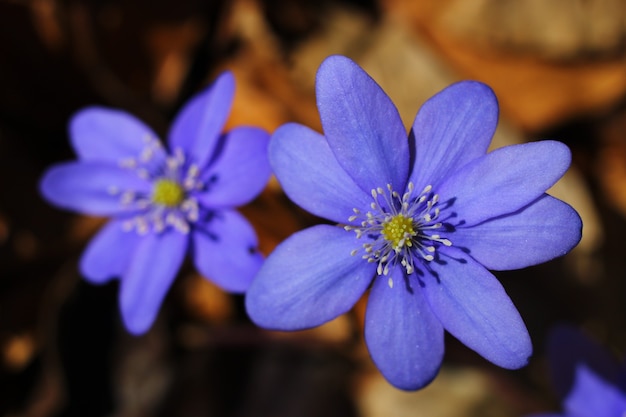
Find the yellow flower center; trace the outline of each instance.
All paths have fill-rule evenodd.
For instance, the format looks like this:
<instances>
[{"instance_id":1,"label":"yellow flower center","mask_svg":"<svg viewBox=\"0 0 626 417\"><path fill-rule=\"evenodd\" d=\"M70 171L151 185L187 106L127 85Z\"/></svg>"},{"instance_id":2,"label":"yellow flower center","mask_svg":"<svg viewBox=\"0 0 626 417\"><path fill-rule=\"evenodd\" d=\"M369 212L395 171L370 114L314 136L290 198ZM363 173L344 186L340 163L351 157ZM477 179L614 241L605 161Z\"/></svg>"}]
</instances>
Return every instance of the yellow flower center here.
<instances>
[{"instance_id":1,"label":"yellow flower center","mask_svg":"<svg viewBox=\"0 0 626 417\"><path fill-rule=\"evenodd\" d=\"M389 183L386 191L381 187L371 190L373 201L365 214L359 208L353 208L354 214L348 218L349 223L343 227L347 231L355 231L357 239L366 236L366 242L362 244L362 258L368 262L377 264L377 275L389 275L391 268L397 265L403 267L408 275L415 272L417 262L435 260L437 248L441 246L452 247L452 242L438 233L448 233L446 224L436 220L440 217L439 195L432 192L432 185L426 186L421 193L415 196L413 183L409 182L404 194L397 193ZM353 257L361 250L357 248L349 252ZM393 287L391 276L387 285Z\"/></svg>"},{"instance_id":2,"label":"yellow flower center","mask_svg":"<svg viewBox=\"0 0 626 417\"><path fill-rule=\"evenodd\" d=\"M185 197L185 192L182 186L174 180L168 179L160 179L155 182L152 195L152 200L154 203L168 207L176 207L181 203Z\"/></svg>"},{"instance_id":3,"label":"yellow flower center","mask_svg":"<svg viewBox=\"0 0 626 417\"><path fill-rule=\"evenodd\" d=\"M413 226L413 219L402 214L396 214L382 225L382 234L385 240L389 242L394 249L398 249L405 245L408 246L412 246L411 236L412 238L416 233Z\"/></svg>"}]
</instances>

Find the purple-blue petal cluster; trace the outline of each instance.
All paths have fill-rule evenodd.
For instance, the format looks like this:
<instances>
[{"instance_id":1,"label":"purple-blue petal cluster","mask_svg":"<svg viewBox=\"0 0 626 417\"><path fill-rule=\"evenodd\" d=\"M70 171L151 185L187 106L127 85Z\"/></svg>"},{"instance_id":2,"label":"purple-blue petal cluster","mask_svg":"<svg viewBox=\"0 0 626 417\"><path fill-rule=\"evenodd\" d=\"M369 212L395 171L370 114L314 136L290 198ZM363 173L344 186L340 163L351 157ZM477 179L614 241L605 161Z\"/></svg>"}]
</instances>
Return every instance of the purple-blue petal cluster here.
<instances>
[{"instance_id":1,"label":"purple-blue petal cluster","mask_svg":"<svg viewBox=\"0 0 626 417\"><path fill-rule=\"evenodd\" d=\"M548 141L510 146L486 154L498 121L498 105L492 90L484 84L468 81L454 84L428 100L418 113L408 136L395 106L379 86L355 63L341 55L327 58L319 68L316 85L317 103L325 135L298 124L285 124L274 133L269 144L269 161L286 194L301 207L340 226L320 225L298 232L279 245L266 261L246 294L246 308L253 321L264 328L292 331L320 325L348 311L370 289L365 319L365 338L372 359L391 384L406 390L422 388L438 374L444 352L444 329L490 361L505 368L518 368L526 364L532 351L530 338L520 315L497 279L488 270L523 268L566 254L581 238L581 219L571 207L545 193L565 173L570 163L570 151L560 142Z\"/></svg>"},{"instance_id":2,"label":"purple-blue petal cluster","mask_svg":"<svg viewBox=\"0 0 626 417\"><path fill-rule=\"evenodd\" d=\"M558 326L550 335L548 343L548 357L550 364L550 371L555 388L562 399L563 413L556 413L536 414L531 417L623 417L626 413L626 367L623 362L619 362L608 352L577 329L569 326Z\"/></svg>"},{"instance_id":3,"label":"purple-blue petal cluster","mask_svg":"<svg viewBox=\"0 0 626 417\"><path fill-rule=\"evenodd\" d=\"M87 214L113 217L90 242L81 259L80 268L86 279L94 283L103 283L115 278L120 278L120 305L124 323L130 332L140 334L148 330L155 319L163 300L188 253L201 273L225 290L240 293L246 291L263 260L257 249L257 239L251 224L233 208L247 203L257 196L265 186L271 172L267 156L269 134L259 128L241 127L222 133L229 114L235 87L234 76L226 71L208 88L191 99L174 119L166 147L153 131L142 122L126 112L102 107L89 107L77 113L70 122L70 137L79 160L55 165L47 171L41 182L41 191L46 199L59 207Z\"/></svg>"}]
</instances>

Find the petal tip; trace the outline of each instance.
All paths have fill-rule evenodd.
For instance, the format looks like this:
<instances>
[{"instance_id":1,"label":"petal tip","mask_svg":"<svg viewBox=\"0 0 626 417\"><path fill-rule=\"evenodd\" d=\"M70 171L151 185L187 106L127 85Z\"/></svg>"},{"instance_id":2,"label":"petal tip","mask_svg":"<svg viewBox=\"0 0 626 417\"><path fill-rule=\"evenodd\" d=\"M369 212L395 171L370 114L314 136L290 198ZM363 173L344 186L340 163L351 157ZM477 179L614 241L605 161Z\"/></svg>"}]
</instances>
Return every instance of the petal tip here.
<instances>
[{"instance_id":1,"label":"petal tip","mask_svg":"<svg viewBox=\"0 0 626 417\"><path fill-rule=\"evenodd\" d=\"M207 91L211 92L211 91L219 89L224 93L228 93L231 98L234 96L236 88L236 82L234 74L231 70L225 70L218 75L208 88Z\"/></svg>"},{"instance_id":2,"label":"petal tip","mask_svg":"<svg viewBox=\"0 0 626 417\"><path fill-rule=\"evenodd\" d=\"M458 98L460 101L464 101L473 107L476 106L483 106L487 105L487 108L493 109L493 114L498 115L498 102L496 94L490 86L482 82L474 80L463 80L454 83L445 88L440 92L427 101L436 100L441 97L450 96Z\"/></svg>"},{"instance_id":3,"label":"petal tip","mask_svg":"<svg viewBox=\"0 0 626 417\"><path fill-rule=\"evenodd\" d=\"M325 58L320 65L318 69L318 74L323 71L326 71L336 66L356 67L357 65L353 60L343 55L335 54L336 55L331 55Z\"/></svg>"},{"instance_id":4,"label":"petal tip","mask_svg":"<svg viewBox=\"0 0 626 417\"><path fill-rule=\"evenodd\" d=\"M472 80L463 80L455 83L451 84L450 88L461 89L465 90L466 92L471 93L478 95L482 95L487 96L491 98L497 98L493 90L489 85L484 83L480 81Z\"/></svg>"},{"instance_id":5,"label":"petal tip","mask_svg":"<svg viewBox=\"0 0 626 417\"><path fill-rule=\"evenodd\" d=\"M120 308L122 320L124 326L128 332L136 336L139 336L145 333L149 330L156 318L158 311L152 311L152 309L138 308L134 300L129 300L128 297L124 297L124 293L123 290L120 294Z\"/></svg>"},{"instance_id":6,"label":"petal tip","mask_svg":"<svg viewBox=\"0 0 626 417\"><path fill-rule=\"evenodd\" d=\"M517 351L511 352L509 356L501 359L501 361L491 361L504 369L515 370L520 369L528 365L533 354L533 349L532 344L528 335L527 334L528 340L526 341L522 341L517 347Z\"/></svg>"},{"instance_id":7,"label":"petal tip","mask_svg":"<svg viewBox=\"0 0 626 417\"><path fill-rule=\"evenodd\" d=\"M147 319L143 317L129 317L123 316L123 320L124 326L127 330L127 331L135 336L140 336L144 334L149 330L153 323L153 319Z\"/></svg>"},{"instance_id":8,"label":"petal tip","mask_svg":"<svg viewBox=\"0 0 626 417\"><path fill-rule=\"evenodd\" d=\"M246 312L251 321L257 326L261 328L273 330L294 330L277 324L281 322L275 319L274 315L270 311L267 305L260 300L261 296L256 294L262 290L256 290L253 283L248 288L244 299L244 303Z\"/></svg>"},{"instance_id":9,"label":"petal tip","mask_svg":"<svg viewBox=\"0 0 626 417\"><path fill-rule=\"evenodd\" d=\"M339 78L345 81L347 79L352 78L355 72L364 73L364 71L358 64L348 57L340 55L331 55L322 62L319 67L316 74L316 94L319 103L319 97L325 95L328 82L331 79Z\"/></svg>"},{"instance_id":10,"label":"petal tip","mask_svg":"<svg viewBox=\"0 0 626 417\"><path fill-rule=\"evenodd\" d=\"M424 388L430 384L435 379L439 372L440 367L435 370L431 375L420 375L420 378L412 378L408 379L408 380L390 377L386 377L387 381L392 385L397 388L406 391L416 391Z\"/></svg>"},{"instance_id":11,"label":"petal tip","mask_svg":"<svg viewBox=\"0 0 626 417\"><path fill-rule=\"evenodd\" d=\"M63 187L65 175L64 172L64 166L67 164L56 164L47 169L42 176L38 184L39 194L49 203L60 208L66 208L63 199L58 196L59 195L57 191L59 187Z\"/></svg>"}]
</instances>

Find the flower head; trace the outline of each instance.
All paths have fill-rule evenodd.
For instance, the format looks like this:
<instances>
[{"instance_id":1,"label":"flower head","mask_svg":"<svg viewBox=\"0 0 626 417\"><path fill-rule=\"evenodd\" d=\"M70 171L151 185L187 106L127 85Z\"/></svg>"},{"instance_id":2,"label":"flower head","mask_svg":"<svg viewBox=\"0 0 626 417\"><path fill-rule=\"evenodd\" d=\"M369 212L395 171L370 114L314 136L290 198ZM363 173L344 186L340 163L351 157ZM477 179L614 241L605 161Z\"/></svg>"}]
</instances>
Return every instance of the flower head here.
<instances>
[{"instance_id":1,"label":"flower head","mask_svg":"<svg viewBox=\"0 0 626 417\"><path fill-rule=\"evenodd\" d=\"M577 329L569 326L559 326L551 332L548 342L548 355L552 379L559 394L563 400L564 414L551 413L534 415L533 417L622 417L626 416L626 367L624 363L620 363L598 344L587 337Z\"/></svg>"},{"instance_id":2,"label":"flower head","mask_svg":"<svg viewBox=\"0 0 626 417\"><path fill-rule=\"evenodd\" d=\"M393 102L361 68L345 57L331 56L321 66L317 75L317 102L324 131L324 136L298 124L285 124L273 134L269 147L270 164L287 195L301 207L340 226L318 225L297 233L279 245L266 261L246 295L247 311L254 322L263 327L284 330L302 329L319 325L347 312L370 287L365 323L365 339L373 361L392 384L403 389L417 389L431 382L440 367L444 350L444 328L487 359L505 368L517 368L526 364L532 349L525 325L502 286L487 269L502 270L526 267L565 254L577 244L581 235L581 219L570 206L544 193L565 173L571 160L568 148L559 142L548 141L512 146L486 153L497 123L498 109L492 89L478 82L455 83L426 102L417 115L408 137Z\"/></svg>"},{"instance_id":3,"label":"flower head","mask_svg":"<svg viewBox=\"0 0 626 417\"><path fill-rule=\"evenodd\" d=\"M262 257L256 250L257 242L253 227L233 208L251 201L263 188L271 174L266 154L269 135L259 128L240 127L222 135L222 130L229 113L234 91L234 77L226 71L207 89L190 100L174 120L166 149L149 127L131 115L122 111L98 107L86 108L75 115L70 122L70 136L79 160L60 164L49 169L41 180L41 192L47 200L60 207L92 215L112 216L111 220L90 243L82 257L80 267L85 278L94 283L103 283L114 278L121 278L120 303L123 320L129 331L138 334L145 332L153 323L161 304L187 253L191 252L198 271L227 291L244 292L262 263Z\"/></svg>"}]
</instances>

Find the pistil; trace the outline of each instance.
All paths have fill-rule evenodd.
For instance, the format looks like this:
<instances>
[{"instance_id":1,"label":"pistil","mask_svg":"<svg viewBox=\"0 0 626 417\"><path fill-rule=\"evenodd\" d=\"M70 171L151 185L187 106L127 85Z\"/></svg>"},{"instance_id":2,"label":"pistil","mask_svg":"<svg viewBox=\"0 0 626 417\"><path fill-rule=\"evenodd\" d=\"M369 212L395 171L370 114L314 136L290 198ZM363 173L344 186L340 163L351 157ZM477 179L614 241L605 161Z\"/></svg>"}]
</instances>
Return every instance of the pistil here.
<instances>
[{"instance_id":1,"label":"pistil","mask_svg":"<svg viewBox=\"0 0 626 417\"><path fill-rule=\"evenodd\" d=\"M166 207L176 207L185 199L185 191L178 182L167 178L157 179L154 185L152 196L152 201L156 204L162 205Z\"/></svg>"}]
</instances>

